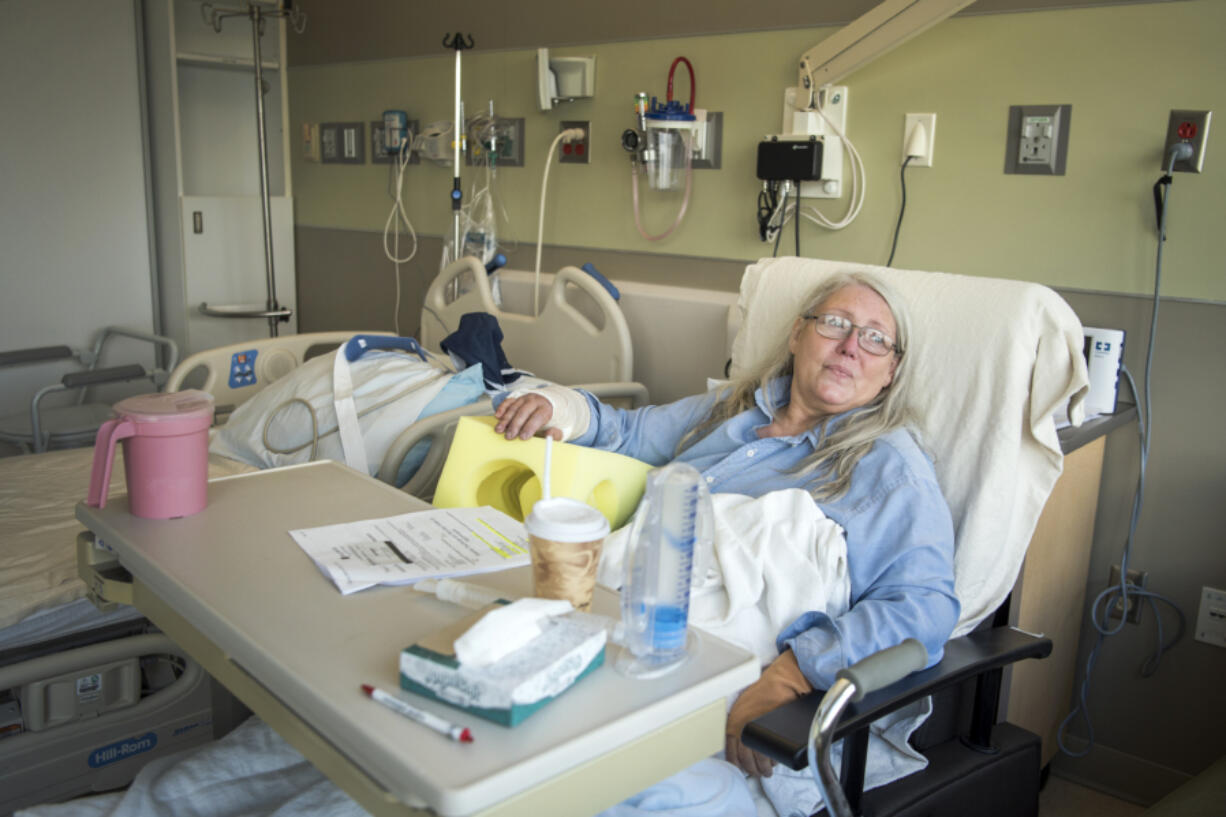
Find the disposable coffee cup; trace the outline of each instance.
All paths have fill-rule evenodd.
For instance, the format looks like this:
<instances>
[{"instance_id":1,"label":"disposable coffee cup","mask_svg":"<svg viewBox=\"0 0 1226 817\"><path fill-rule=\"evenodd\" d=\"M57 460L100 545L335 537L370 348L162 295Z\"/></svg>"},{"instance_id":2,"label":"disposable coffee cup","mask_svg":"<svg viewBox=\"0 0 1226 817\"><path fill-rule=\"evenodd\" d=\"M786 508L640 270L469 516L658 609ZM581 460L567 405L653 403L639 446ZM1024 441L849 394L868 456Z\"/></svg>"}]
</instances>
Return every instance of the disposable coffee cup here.
<instances>
[{"instance_id":1,"label":"disposable coffee cup","mask_svg":"<svg viewBox=\"0 0 1226 817\"><path fill-rule=\"evenodd\" d=\"M602 545L610 529L607 519L595 508L569 498L552 498L537 501L525 522L530 544L533 579L533 595L540 598L569 600L578 611L590 611Z\"/></svg>"}]
</instances>

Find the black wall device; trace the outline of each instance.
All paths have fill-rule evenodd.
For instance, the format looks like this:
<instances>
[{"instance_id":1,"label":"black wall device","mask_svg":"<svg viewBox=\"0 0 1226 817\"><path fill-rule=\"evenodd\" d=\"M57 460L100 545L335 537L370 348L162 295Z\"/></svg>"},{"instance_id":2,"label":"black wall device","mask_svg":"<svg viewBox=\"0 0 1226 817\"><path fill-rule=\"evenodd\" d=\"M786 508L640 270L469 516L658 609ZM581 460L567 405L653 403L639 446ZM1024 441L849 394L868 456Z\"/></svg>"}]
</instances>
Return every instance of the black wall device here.
<instances>
[{"instance_id":1,"label":"black wall device","mask_svg":"<svg viewBox=\"0 0 1226 817\"><path fill-rule=\"evenodd\" d=\"M764 181L813 181L821 179L822 142L814 138L800 140L788 140L770 139L759 142L757 154L757 177Z\"/></svg>"}]
</instances>

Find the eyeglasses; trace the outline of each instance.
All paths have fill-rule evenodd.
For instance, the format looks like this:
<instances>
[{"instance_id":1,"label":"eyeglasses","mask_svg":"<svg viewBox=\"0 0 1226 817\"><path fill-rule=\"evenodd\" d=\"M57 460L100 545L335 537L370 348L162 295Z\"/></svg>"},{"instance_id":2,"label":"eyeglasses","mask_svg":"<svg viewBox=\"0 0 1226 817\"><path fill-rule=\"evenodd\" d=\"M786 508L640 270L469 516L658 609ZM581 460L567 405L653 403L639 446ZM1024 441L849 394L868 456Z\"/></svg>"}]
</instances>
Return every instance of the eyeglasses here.
<instances>
[{"instance_id":1,"label":"eyeglasses","mask_svg":"<svg viewBox=\"0 0 1226 817\"><path fill-rule=\"evenodd\" d=\"M847 338L853 329L858 330L858 345L866 352L875 356L884 356L894 352L901 355L903 350L896 345L890 336L873 327L856 325L847 318L836 314L823 313L815 315L805 315L804 319L813 321L817 334L828 339L841 340Z\"/></svg>"}]
</instances>

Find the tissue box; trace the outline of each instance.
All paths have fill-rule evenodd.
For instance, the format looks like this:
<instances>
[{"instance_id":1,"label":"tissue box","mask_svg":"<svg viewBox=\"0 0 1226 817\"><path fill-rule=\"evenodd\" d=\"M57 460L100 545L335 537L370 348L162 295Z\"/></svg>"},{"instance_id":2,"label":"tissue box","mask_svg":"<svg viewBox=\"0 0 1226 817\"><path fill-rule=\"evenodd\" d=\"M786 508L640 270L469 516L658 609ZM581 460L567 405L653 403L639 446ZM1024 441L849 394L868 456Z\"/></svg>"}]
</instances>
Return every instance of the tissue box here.
<instances>
[{"instance_id":1,"label":"tissue box","mask_svg":"<svg viewBox=\"0 0 1226 817\"><path fill-rule=\"evenodd\" d=\"M545 705L603 663L607 636L602 617L576 612L549 619L543 633L515 652L490 665L478 668L463 668L455 658L453 641L476 622L492 606L402 650L400 658L400 684L403 689L453 705L482 718L507 726L514 726Z\"/></svg>"}]
</instances>

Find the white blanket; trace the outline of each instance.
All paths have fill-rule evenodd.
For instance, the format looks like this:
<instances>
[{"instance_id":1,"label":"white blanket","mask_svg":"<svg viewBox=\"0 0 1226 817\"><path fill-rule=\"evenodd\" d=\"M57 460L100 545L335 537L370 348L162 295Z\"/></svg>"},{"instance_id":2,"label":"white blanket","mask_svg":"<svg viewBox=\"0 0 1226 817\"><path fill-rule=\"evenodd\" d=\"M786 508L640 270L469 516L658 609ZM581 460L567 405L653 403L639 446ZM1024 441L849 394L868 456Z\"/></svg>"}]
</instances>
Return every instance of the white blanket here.
<instances>
[{"instance_id":1,"label":"white blanket","mask_svg":"<svg viewBox=\"0 0 1226 817\"><path fill-rule=\"evenodd\" d=\"M776 635L806 611L821 611L836 617L849 609L850 583L847 568L847 547L843 529L823 514L806 491L791 489L767 493L758 499L736 494L713 494L715 575L691 596L690 623L756 654L763 667L777 656ZM712 768L703 767L705 771L696 775L692 767L641 794L658 790L658 797L635 796L605 813L602 817L669 814L678 817L700 813L690 809L700 803L712 813L737 813L729 803L742 804L740 789L727 790L713 782L724 779ZM906 742L910 735L932 712L927 698L871 725L865 787L875 788L926 767L926 759ZM794 771L776 763L772 777L762 779L760 786L778 815L812 814L821 804L820 793L808 770ZM607 537L597 580L614 589L621 587L631 524Z\"/></svg>"},{"instance_id":2,"label":"white blanket","mask_svg":"<svg viewBox=\"0 0 1226 817\"><path fill-rule=\"evenodd\" d=\"M258 718L252 717L220 740L192 750L159 758L144 766L127 790L17 811L15 817L187 817L365 817L367 813Z\"/></svg>"}]
</instances>

